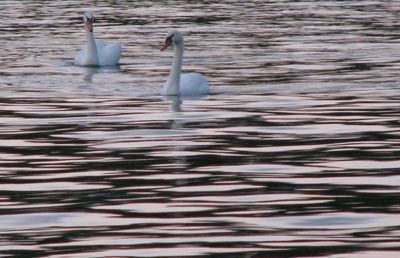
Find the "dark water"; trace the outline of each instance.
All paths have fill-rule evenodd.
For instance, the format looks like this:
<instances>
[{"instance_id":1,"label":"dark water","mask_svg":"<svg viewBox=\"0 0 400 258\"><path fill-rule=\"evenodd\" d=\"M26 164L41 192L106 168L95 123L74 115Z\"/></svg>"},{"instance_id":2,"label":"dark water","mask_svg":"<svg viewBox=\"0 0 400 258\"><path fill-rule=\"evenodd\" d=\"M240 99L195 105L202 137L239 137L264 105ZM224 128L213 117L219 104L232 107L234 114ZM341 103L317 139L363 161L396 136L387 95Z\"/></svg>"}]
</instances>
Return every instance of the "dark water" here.
<instances>
[{"instance_id":1,"label":"dark water","mask_svg":"<svg viewBox=\"0 0 400 258\"><path fill-rule=\"evenodd\" d=\"M400 81L400 3L396 1L185 1L89 1L13 1L0 2L0 40L2 57L0 65L0 257L233 257L256 258L267 257L392 258L400 256ZM159 92L168 72L172 51L158 52L168 28L178 28L186 34L185 70L202 72L209 79L212 91L210 96L194 99L161 98ZM98 19L95 36L124 46L120 67L99 69L75 67L70 63L85 41L80 16L87 9L93 10Z\"/></svg>"}]
</instances>

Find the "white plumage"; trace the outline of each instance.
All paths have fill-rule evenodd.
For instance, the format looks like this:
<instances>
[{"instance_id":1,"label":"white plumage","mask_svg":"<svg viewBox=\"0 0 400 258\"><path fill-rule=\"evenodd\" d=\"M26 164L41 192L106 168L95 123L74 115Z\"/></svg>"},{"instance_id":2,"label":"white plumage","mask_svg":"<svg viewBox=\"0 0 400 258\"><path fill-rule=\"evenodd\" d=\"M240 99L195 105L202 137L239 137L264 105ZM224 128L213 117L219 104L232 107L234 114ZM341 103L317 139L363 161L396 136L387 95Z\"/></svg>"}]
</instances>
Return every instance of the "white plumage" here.
<instances>
[{"instance_id":1,"label":"white plumage","mask_svg":"<svg viewBox=\"0 0 400 258\"><path fill-rule=\"evenodd\" d=\"M209 86L206 77L201 74L197 73L191 73L181 74L182 61L183 57L184 47L184 43L182 34L178 30L173 30L168 32L161 50L168 48L172 43L174 46L174 56L172 65L168 80L164 83L162 91L162 95L177 95L188 96L205 95L209 94Z\"/></svg>"},{"instance_id":2,"label":"white plumage","mask_svg":"<svg viewBox=\"0 0 400 258\"><path fill-rule=\"evenodd\" d=\"M206 77L199 73L184 73L180 75L179 91L179 95L186 96L207 95L209 92L209 86ZM167 82L165 82L163 86L162 95L170 95L168 94L167 93Z\"/></svg>"},{"instance_id":3,"label":"white plumage","mask_svg":"<svg viewBox=\"0 0 400 258\"><path fill-rule=\"evenodd\" d=\"M86 33L86 44L77 56L76 56L74 61L75 65L86 66L113 66L118 64L121 54L121 47L119 44L107 43L100 39L95 39L93 33L93 27L94 17L91 12L86 12L84 16L84 20Z\"/></svg>"}]
</instances>

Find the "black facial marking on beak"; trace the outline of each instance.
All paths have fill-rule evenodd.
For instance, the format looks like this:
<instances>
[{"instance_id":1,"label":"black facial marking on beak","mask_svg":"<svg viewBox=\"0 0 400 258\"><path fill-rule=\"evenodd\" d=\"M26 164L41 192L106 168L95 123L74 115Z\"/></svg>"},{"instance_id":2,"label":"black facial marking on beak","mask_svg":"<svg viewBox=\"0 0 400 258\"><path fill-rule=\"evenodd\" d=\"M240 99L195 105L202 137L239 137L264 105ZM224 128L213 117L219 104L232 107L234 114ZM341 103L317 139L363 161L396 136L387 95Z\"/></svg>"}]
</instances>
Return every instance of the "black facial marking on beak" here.
<instances>
[{"instance_id":1,"label":"black facial marking on beak","mask_svg":"<svg viewBox=\"0 0 400 258\"><path fill-rule=\"evenodd\" d=\"M93 23L95 20L95 18L94 17L90 18L86 16L87 23L88 22L89 22Z\"/></svg>"}]
</instances>

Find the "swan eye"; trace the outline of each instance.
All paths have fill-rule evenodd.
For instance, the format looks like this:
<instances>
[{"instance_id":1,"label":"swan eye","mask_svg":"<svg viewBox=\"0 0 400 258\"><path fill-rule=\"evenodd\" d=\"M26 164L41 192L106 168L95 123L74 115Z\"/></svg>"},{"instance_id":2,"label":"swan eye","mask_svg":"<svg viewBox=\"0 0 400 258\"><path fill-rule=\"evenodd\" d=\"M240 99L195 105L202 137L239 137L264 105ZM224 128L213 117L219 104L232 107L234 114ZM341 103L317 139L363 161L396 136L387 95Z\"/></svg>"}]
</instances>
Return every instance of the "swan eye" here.
<instances>
[{"instance_id":1,"label":"swan eye","mask_svg":"<svg viewBox=\"0 0 400 258\"><path fill-rule=\"evenodd\" d=\"M173 42L172 39L174 35L174 34L170 36L167 38L169 44L171 44Z\"/></svg>"}]
</instances>

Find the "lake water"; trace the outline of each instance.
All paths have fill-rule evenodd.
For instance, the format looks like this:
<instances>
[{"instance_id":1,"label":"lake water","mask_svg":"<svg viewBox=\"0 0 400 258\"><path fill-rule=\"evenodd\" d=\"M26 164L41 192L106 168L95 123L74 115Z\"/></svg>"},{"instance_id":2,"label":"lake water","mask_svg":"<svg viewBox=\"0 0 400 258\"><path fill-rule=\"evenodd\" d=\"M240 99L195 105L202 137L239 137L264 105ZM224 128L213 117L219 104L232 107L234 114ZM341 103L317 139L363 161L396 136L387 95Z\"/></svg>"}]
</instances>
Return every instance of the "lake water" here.
<instances>
[{"instance_id":1,"label":"lake water","mask_svg":"<svg viewBox=\"0 0 400 258\"><path fill-rule=\"evenodd\" d=\"M235 257L256 258L267 257L392 258L400 256L400 5L397 1L169 1L86 1L4 1L0 2L0 115L0 257ZM164 36L169 28L177 28L184 33L186 46L184 70L201 72L208 78L212 94L201 98L184 99L160 97L160 89L168 74L172 55L172 50L159 52ZM85 41L81 14L90 8L96 15L95 35L107 41L122 44L121 66L95 69L72 66L72 61Z\"/></svg>"}]
</instances>

